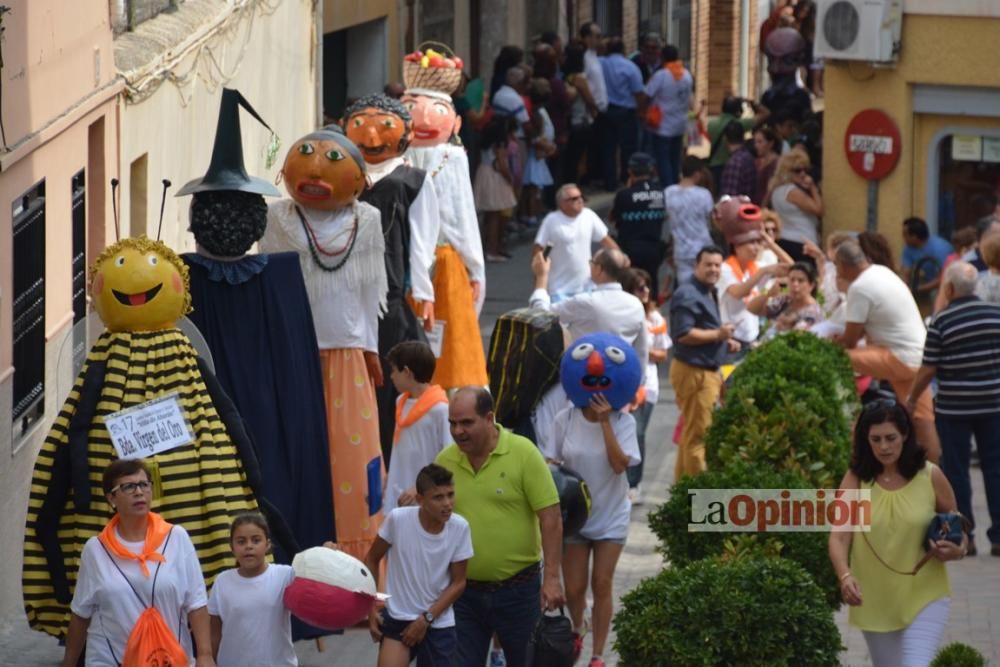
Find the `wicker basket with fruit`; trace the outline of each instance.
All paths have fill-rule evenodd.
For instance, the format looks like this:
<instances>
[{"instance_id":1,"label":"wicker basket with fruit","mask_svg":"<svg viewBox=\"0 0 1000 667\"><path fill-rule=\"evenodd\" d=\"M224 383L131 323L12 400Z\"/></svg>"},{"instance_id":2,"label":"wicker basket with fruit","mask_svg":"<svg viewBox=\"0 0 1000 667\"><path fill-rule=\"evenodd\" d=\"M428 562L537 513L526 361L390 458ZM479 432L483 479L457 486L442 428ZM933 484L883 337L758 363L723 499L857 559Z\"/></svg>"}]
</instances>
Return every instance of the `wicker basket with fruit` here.
<instances>
[{"instance_id":1,"label":"wicker basket with fruit","mask_svg":"<svg viewBox=\"0 0 1000 667\"><path fill-rule=\"evenodd\" d=\"M405 85L409 89L419 88L438 91L451 95L459 86L462 76L463 60L454 55L451 49L445 45L434 42L424 42L420 49L404 57L403 76Z\"/></svg>"}]
</instances>

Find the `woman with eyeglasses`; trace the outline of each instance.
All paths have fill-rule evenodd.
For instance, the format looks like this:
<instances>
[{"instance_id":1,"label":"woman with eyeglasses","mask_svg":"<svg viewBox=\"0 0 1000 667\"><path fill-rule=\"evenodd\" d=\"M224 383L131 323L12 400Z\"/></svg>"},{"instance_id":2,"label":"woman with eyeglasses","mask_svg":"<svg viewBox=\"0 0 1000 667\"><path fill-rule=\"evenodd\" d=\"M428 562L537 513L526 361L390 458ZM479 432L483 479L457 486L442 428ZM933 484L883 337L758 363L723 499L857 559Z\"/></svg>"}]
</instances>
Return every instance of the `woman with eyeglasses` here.
<instances>
[{"instance_id":1,"label":"woman with eyeglasses","mask_svg":"<svg viewBox=\"0 0 1000 667\"><path fill-rule=\"evenodd\" d=\"M63 667L75 667L86 645L86 667L115 667L123 663L127 643L136 623L149 606L155 607L185 655L193 657L192 635L197 646L196 667L215 667L212 650L206 588L198 558L188 534L183 527L168 523L151 510L153 491L148 469L142 460L115 460L104 470L102 480L106 498L114 514L101 533L87 541L82 552L71 609L72 613L67 635Z\"/></svg>"},{"instance_id":2,"label":"woman with eyeglasses","mask_svg":"<svg viewBox=\"0 0 1000 667\"><path fill-rule=\"evenodd\" d=\"M800 151L789 151L779 159L774 176L769 185L769 194L765 197L765 201L770 200L771 207L780 217L783 222L782 237L777 243L796 261L813 261L805 256L804 247L807 242L819 245L820 219L824 212L823 198L817 186L808 172L810 167L808 156Z\"/></svg>"},{"instance_id":3,"label":"woman with eyeglasses","mask_svg":"<svg viewBox=\"0 0 1000 667\"><path fill-rule=\"evenodd\" d=\"M845 490L870 490L870 532L830 532L829 556L840 583L842 599L850 606L848 622L863 631L874 666L926 667L934 657L949 616L950 588L944 562L964 557L969 539L964 535L960 546L947 540L929 541L925 536L935 513L957 511L955 494L941 469L926 460L924 450L917 444L911 417L902 406L891 400L878 400L866 406L855 425L851 462L839 488Z\"/></svg>"}]
</instances>

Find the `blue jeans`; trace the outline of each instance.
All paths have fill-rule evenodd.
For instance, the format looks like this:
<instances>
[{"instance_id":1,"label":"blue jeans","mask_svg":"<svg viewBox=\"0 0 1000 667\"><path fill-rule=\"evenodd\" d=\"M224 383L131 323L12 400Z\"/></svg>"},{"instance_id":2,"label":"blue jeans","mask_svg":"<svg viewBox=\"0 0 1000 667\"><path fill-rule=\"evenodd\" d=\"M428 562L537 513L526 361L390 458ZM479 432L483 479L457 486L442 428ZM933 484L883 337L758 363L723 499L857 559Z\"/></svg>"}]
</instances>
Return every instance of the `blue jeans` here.
<instances>
[{"instance_id":1,"label":"blue jeans","mask_svg":"<svg viewBox=\"0 0 1000 667\"><path fill-rule=\"evenodd\" d=\"M493 591L474 590L467 587L454 606L457 633L460 638L455 663L456 667L484 667L489 652L492 635L496 633L502 646L508 667L525 667L531 634L540 616L541 611L540 602L541 574L530 580Z\"/></svg>"},{"instance_id":2,"label":"blue jeans","mask_svg":"<svg viewBox=\"0 0 1000 667\"><path fill-rule=\"evenodd\" d=\"M410 658L411 662L416 659L417 667L449 667L453 665L457 641L457 634L455 626L444 628L429 628L421 642L415 646L410 648ZM406 628L412 621L394 619L383 609L382 616L382 629L384 637L403 643L402 635Z\"/></svg>"},{"instance_id":3,"label":"blue jeans","mask_svg":"<svg viewBox=\"0 0 1000 667\"><path fill-rule=\"evenodd\" d=\"M661 184L665 188L679 182L683 145L683 136L668 137L650 133L652 152Z\"/></svg>"},{"instance_id":4,"label":"blue jeans","mask_svg":"<svg viewBox=\"0 0 1000 667\"><path fill-rule=\"evenodd\" d=\"M627 467L627 477L629 486L633 488L639 486L642 479L645 460L646 459L645 434L655 405L646 400L633 414L636 424L636 432L639 451L641 460L639 464Z\"/></svg>"},{"instance_id":5,"label":"blue jeans","mask_svg":"<svg viewBox=\"0 0 1000 667\"><path fill-rule=\"evenodd\" d=\"M936 414L935 421L942 448L941 465L944 472L954 491L959 511L975 524L972 509L972 494L970 474L971 437L975 436L979 455L991 525L986 534L993 545L1000 545L1000 415L952 416Z\"/></svg>"}]
</instances>

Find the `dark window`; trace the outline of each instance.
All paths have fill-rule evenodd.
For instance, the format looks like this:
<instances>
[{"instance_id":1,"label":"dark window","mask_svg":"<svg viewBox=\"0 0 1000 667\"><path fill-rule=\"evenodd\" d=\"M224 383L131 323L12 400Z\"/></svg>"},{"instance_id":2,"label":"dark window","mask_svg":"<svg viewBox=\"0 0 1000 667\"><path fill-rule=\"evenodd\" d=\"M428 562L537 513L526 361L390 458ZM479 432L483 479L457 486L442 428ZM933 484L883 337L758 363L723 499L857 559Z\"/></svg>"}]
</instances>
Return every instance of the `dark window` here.
<instances>
[{"instance_id":1,"label":"dark window","mask_svg":"<svg viewBox=\"0 0 1000 667\"><path fill-rule=\"evenodd\" d=\"M621 0L595 0L594 5L594 20L602 29L603 35L610 36L623 36L623 31L622 4Z\"/></svg>"},{"instance_id":2,"label":"dark window","mask_svg":"<svg viewBox=\"0 0 1000 667\"><path fill-rule=\"evenodd\" d=\"M638 37L650 33L658 33L663 39L663 3L652 0L640 0L638 12Z\"/></svg>"},{"instance_id":3,"label":"dark window","mask_svg":"<svg viewBox=\"0 0 1000 667\"><path fill-rule=\"evenodd\" d=\"M75 324L86 317L86 188L85 171L81 169L72 179L71 205L72 225L72 300Z\"/></svg>"},{"instance_id":4,"label":"dark window","mask_svg":"<svg viewBox=\"0 0 1000 667\"><path fill-rule=\"evenodd\" d=\"M85 170L81 169L72 179L71 200L72 235L72 290L73 320L74 324L86 319L87 309L86 219L86 185ZM73 348L74 368L81 367L87 351L86 328L82 326L73 328Z\"/></svg>"},{"instance_id":5,"label":"dark window","mask_svg":"<svg viewBox=\"0 0 1000 667\"><path fill-rule=\"evenodd\" d=\"M422 4L423 15L420 35L422 41L429 41L438 42L450 47L454 45L454 0L424 0Z\"/></svg>"},{"instance_id":6,"label":"dark window","mask_svg":"<svg viewBox=\"0 0 1000 667\"><path fill-rule=\"evenodd\" d=\"M42 417L44 408L45 340L45 184L44 180L12 203L13 232L13 358L14 370L13 421L15 438L23 436L35 421Z\"/></svg>"}]
</instances>

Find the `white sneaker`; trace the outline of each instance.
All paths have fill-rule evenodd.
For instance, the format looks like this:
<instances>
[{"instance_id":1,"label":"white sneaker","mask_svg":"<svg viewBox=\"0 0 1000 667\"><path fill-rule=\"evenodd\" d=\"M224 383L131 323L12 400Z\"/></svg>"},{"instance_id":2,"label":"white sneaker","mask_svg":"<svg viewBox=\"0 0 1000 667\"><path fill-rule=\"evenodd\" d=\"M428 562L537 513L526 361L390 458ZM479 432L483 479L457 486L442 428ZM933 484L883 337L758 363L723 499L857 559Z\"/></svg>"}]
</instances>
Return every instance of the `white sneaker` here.
<instances>
[{"instance_id":1,"label":"white sneaker","mask_svg":"<svg viewBox=\"0 0 1000 667\"><path fill-rule=\"evenodd\" d=\"M637 486L629 489L628 494L628 499L632 505L642 505L643 503L640 488Z\"/></svg>"}]
</instances>

